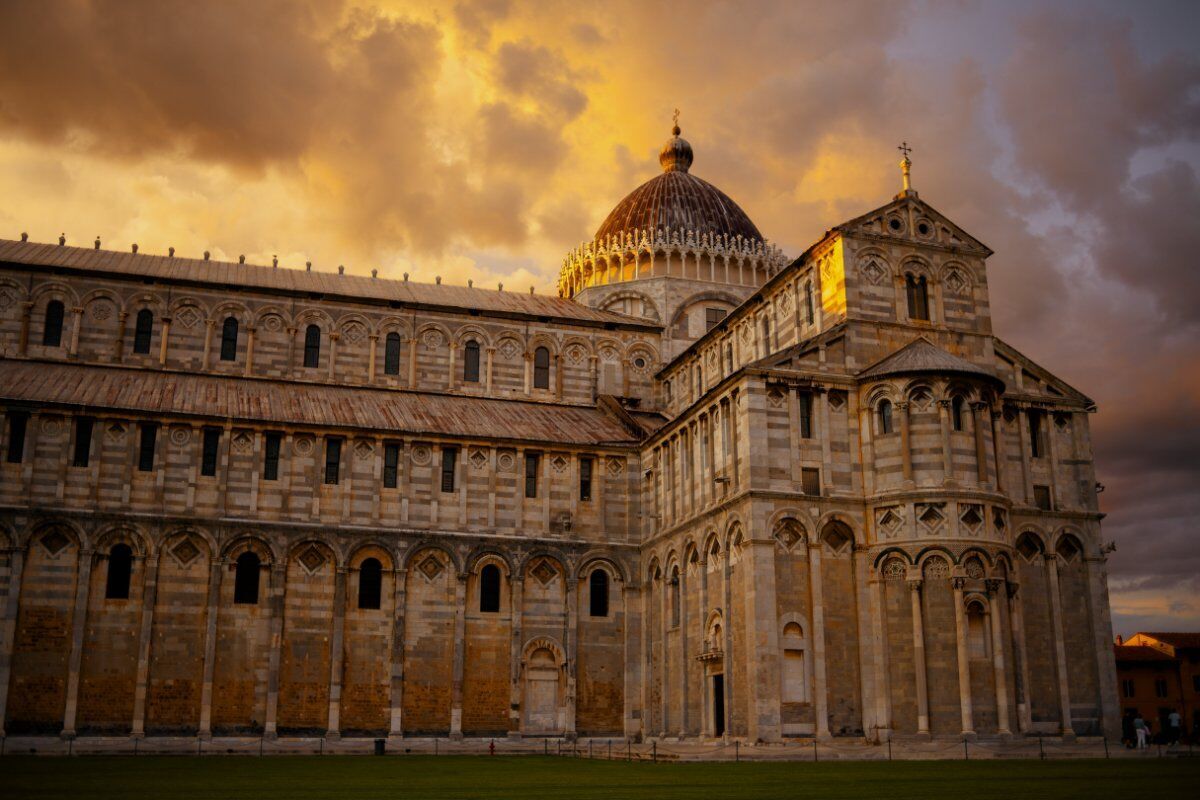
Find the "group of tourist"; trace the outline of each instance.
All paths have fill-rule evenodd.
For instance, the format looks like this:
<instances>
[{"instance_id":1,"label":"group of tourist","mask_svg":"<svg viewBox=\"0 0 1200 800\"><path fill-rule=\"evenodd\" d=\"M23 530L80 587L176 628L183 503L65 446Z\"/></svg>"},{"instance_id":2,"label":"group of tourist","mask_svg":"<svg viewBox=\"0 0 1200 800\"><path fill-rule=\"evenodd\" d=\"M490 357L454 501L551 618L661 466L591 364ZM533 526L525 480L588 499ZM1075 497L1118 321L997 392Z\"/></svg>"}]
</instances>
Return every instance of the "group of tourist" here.
<instances>
[{"instance_id":1,"label":"group of tourist","mask_svg":"<svg viewBox=\"0 0 1200 800\"><path fill-rule=\"evenodd\" d=\"M1130 709L1123 718L1122 735L1123 742L1128 748L1147 749L1150 743L1155 741L1152 719L1146 719L1139 713ZM1176 746L1181 742L1182 718L1178 710L1172 709L1163 719L1163 725L1157 741L1170 747ZM1194 740L1198 731L1193 731Z\"/></svg>"}]
</instances>

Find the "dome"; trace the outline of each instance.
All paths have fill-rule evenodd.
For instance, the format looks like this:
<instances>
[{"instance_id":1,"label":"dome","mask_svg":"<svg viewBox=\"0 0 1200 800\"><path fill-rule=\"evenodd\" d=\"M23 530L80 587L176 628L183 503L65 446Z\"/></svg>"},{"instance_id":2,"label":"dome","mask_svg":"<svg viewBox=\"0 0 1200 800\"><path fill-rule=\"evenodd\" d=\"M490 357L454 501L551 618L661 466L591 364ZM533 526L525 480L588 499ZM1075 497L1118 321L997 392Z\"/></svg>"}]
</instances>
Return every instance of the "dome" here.
<instances>
[{"instance_id":1,"label":"dome","mask_svg":"<svg viewBox=\"0 0 1200 800\"><path fill-rule=\"evenodd\" d=\"M763 236L746 214L731 198L711 184L689 173L693 158L692 146L680 135L680 128L676 126L671 137L663 147L659 159L664 172L635 189L616 206L597 231L595 240L648 230L695 231L697 235L705 234L735 238L740 235L744 240L763 241Z\"/></svg>"}]
</instances>

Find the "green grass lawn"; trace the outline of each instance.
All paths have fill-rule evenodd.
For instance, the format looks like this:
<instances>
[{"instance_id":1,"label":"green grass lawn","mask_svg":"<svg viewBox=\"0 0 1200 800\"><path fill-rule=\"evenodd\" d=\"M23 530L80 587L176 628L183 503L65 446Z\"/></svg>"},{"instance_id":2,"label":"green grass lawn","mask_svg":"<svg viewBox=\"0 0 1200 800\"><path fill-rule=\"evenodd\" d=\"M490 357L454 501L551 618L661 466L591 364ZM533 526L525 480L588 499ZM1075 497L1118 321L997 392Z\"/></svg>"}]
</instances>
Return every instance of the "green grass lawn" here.
<instances>
[{"instance_id":1,"label":"green grass lawn","mask_svg":"<svg viewBox=\"0 0 1200 800\"><path fill-rule=\"evenodd\" d=\"M367 800L376 798L636 798L708 800L715 798L855 798L988 800L992 798L1165 799L1191 796L1200 782L1200 760L1077 761L766 763L723 763L649 764L538 757L435 756L223 757L58 757L8 756L0 759L0 798L79 799L87 798L203 798L211 800L337 798Z\"/></svg>"}]
</instances>

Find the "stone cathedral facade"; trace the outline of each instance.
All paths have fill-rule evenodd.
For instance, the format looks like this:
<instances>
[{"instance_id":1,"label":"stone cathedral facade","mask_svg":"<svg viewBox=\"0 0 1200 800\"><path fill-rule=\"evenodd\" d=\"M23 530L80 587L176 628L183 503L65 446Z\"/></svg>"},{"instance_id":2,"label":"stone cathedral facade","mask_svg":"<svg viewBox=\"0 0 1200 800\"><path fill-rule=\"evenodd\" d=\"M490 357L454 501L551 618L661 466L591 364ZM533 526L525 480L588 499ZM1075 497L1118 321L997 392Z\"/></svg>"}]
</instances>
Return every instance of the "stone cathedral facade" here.
<instances>
[{"instance_id":1,"label":"stone cathedral facade","mask_svg":"<svg viewBox=\"0 0 1200 800\"><path fill-rule=\"evenodd\" d=\"M620 202L591 242L567 254L555 296L217 261L18 240L0 242L0 713L6 735L538 736L780 740L796 737L896 738L1113 735L1118 727L1105 566L1088 421L1092 401L992 334L985 262L992 251L918 197L909 184L888 204L831 229L796 259L785 258L729 197L691 173L692 149L676 130L660 156L663 171Z\"/></svg>"}]
</instances>

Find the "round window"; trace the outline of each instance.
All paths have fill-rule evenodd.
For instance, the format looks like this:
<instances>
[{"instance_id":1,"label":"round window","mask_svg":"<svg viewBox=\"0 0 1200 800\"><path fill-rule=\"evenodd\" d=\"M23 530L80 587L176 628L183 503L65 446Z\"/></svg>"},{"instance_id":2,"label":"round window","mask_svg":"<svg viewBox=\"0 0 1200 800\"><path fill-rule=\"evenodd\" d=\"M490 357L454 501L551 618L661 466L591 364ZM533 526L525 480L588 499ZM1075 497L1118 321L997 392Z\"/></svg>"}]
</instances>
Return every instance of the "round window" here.
<instances>
[{"instance_id":1,"label":"round window","mask_svg":"<svg viewBox=\"0 0 1200 800\"><path fill-rule=\"evenodd\" d=\"M899 231L902 227L901 221L897 218L891 218L888 223L889 227L894 231Z\"/></svg>"},{"instance_id":2,"label":"round window","mask_svg":"<svg viewBox=\"0 0 1200 800\"><path fill-rule=\"evenodd\" d=\"M646 359L638 355L633 361L634 365L637 369L644 369L646 366Z\"/></svg>"},{"instance_id":3,"label":"round window","mask_svg":"<svg viewBox=\"0 0 1200 800\"><path fill-rule=\"evenodd\" d=\"M931 230L929 224L925 222L920 222L918 225L918 231L920 235L924 236L928 236Z\"/></svg>"}]
</instances>

